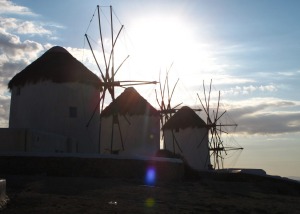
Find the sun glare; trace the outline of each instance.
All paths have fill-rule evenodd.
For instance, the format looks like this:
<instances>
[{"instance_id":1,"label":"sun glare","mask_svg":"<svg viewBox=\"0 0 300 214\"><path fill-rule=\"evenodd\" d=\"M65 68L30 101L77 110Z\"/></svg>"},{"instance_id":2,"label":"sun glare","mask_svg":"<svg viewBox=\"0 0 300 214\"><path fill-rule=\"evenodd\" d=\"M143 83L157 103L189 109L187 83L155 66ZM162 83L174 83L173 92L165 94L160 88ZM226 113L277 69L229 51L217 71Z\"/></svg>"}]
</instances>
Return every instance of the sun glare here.
<instances>
[{"instance_id":1,"label":"sun glare","mask_svg":"<svg viewBox=\"0 0 300 214\"><path fill-rule=\"evenodd\" d=\"M130 54L131 56L131 68L136 78L145 79L153 79L158 80L160 71L163 77L167 69L173 64L169 78L171 85L174 85L178 77L183 87L190 86L201 85L204 79L208 81L212 78L212 70L219 70L214 53L213 41L201 34L201 22L192 22L191 17L185 17L181 14L177 15L175 13L166 15L156 14L150 14L137 17L130 23L126 27L129 36L133 44ZM183 102L187 105L190 99L190 95L187 100L182 100L187 95L181 94L177 90L174 97L174 102L177 103L176 98L180 97L179 103Z\"/></svg>"},{"instance_id":2,"label":"sun glare","mask_svg":"<svg viewBox=\"0 0 300 214\"><path fill-rule=\"evenodd\" d=\"M202 32L201 23L198 19L196 24L191 17L186 16L182 13L178 12L173 12L168 14L151 13L138 15L133 15L131 21L125 23L125 27L124 34L120 36L117 44L114 49L115 68L122 64L121 68L116 77L117 80L141 80L158 81L160 77L164 77L167 69L172 65L171 73L169 77L170 85L174 85L178 78L180 81L178 88L180 85L185 89L194 87L202 84L202 80L209 81L212 77L213 71L220 70L220 65L214 54L214 44L211 38L206 38ZM177 90L174 97L174 102L179 103L183 102L187 105L190 104L191 96L186 96L182 90ZM142 89L144 94L148 94L152 91L151 97L152 103L156 103L154 91L154 86L144 86L139 88L140 93ZM110 38L106 36L105 44L107 57L110 53ZM129 54L130 56L124 64L121 63ZM105 67L103 61L99 60L101 67ZM101 52L98 52L99 59L103 58ZM97 48L100 49L100 44L98 40ZM194 92L188 92L189 95ZM96 34L93 38L97 38ZM117 94L123 90L119 90Z\"/></svg>"},{"instance_id":3,"label":"sun glare","mask_svg":"<svg viewBox=\"0 0 300 214\"><path fill-rule=\"evenodd\" d=\"M145 69L150 73L156 72L158 74L161 69L163 71L167 68L173 63L174 63L173 69L177 69L182 76L175 77L183 80L189 76L193 76L194 77L201 72L204 78L204 71L208 72L212 69L216 68L215 62L215 58L213 55L212 43L201 35L201 23L194 23L188 18L178 15L162 15L154 14L135 19L131 24L128 31L134 46L133 49L134 67L145 70Z\"/></svg>"},{"instance_id":4,"label":"sun glare","mask_svg":"<svg viewBox=\"0 0 300 214\"><path fill-rule=\"evenodd\" d=\"M177 59L181 55L187 51L187 47L192 43L193 39L192 31L187 26L180 18L176 17L149 17L139 19L132 28L132 33L134 41L136 52L141 54L145 59L155 59L156 63L163 65L167 64Z\"/></svg>"}]
</instances>

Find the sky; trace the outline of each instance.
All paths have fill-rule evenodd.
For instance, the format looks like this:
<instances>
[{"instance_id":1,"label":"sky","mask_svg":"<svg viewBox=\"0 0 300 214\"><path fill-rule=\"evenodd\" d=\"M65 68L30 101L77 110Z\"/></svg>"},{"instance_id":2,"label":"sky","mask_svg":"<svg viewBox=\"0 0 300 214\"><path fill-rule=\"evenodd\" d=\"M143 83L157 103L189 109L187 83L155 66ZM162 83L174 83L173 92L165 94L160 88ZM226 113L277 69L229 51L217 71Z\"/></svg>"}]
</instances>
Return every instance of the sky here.
<instances>
[{"instance_id":1,"label":"sky","mask_svg":"<svg viewBox=\"0 0 300 214\"><path fill-rule=\"evenodd\" d=\"M64 47L75 57L95 73L99 73L84 35L88 35L95 50L97 58L102 66L97 19L97 14L92 18L97 5L101 6L104 46L109 49L110 42L109 25L109 5L113 6L114 35L124 26L116 46L116 64L120 64L129 54L129 57L115 77L119 80L164 80L167 70L169 70L169 83L171 89L179 78L171 104L173 106L182 103L191 107L201 107L197 94L204 100L203 81L208 92L211 79L212 81L211 106L217 106L218 91L221 92L221 110L228 110L224 119L239 124L228 137L223 138L244 148L243 152L237 152L225 160L225 167L250 168L264 169L268 174L284 176L300 176L300 83L300 41L300 15L298 11L300 4L298 0L281 1L277 0L234 0L220 1L171 0L159 1L133 0L129 1L107 0L100 1L58 0L46 1L24 0L0 0L0 127L8 127L10 100L10 94L7 88L8 81L52 46L58 45ZM158 85L136 86L139 93L158 109L154 89L159 90ZM206 118L203 111L199 116ZM115 93L121 93L123 88Z\"/></svg>"}]
</instances>

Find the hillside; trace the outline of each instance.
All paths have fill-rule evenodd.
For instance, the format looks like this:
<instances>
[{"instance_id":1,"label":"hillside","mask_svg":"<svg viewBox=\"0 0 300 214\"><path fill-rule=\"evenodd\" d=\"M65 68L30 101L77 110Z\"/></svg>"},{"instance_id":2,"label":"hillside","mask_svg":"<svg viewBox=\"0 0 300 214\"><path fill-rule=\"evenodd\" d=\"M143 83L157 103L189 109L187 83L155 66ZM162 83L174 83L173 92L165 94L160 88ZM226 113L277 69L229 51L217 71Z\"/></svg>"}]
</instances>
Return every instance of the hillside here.
<instances>
[{"instance_id":1,"label":"hillside","mask_svg":"<svg viewBox=\"0 0 300 214\"><path fill-rule=\"evenodd\" d=\"M7 206L3 211L4 214L15 213L127 213L299 213L300 209L300 184L296 182L289 180L245 174L211 173L202 173L197 175L186 177L182 181L164 182L156 183L155 187L144 185L143 179L117 179L82 177L51 177L44 175L2 175L7 181L7 194L10 200Z\"/></svg>"}]
</instances>

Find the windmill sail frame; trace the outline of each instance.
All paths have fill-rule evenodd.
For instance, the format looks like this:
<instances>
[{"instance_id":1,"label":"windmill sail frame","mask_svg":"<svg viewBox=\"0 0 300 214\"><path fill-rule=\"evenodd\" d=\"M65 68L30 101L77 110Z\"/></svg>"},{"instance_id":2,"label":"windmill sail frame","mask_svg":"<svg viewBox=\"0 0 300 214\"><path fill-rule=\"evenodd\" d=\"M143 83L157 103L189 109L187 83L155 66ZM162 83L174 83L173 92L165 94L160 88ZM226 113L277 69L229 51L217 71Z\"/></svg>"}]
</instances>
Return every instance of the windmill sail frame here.
<instances>
[{"instance_id":1,"label":"windmill sail frame","mask_svg":"<svg viewBox=\"0 0 300 214\"><path fill-rule=\"evenodd\" d=\"M228 134L228 132L221 129L224 127L237 127L237 123L221 123L221 118L228 112L225 110L220 115L220 90L218 93L218 99L216 113L214 109L211 112L210 105L211 97L212 79L210 82L208 95L207 97L204 81L203 79L203 84L204 104L197 92L197 96L206 115L207 122L206 127L208 131L207 133L209 136L209 143L210 157L207 157L207 159L212 157L213 161L212 169L219 169L224 168L224 159L228 152L234 150L243 150L243 147L228 147L224 146L224 143L221 136L223 132L223 134ZM199 147L203 140L201 140L197 147Z\"/></svg>"},{"instance_id":2,"label":"windmill sail frame","mask_svg":"<svg viewBox=\"0 0 300 214\"><path fill-rule=\"evenodd\" d=\"M101 20L100 6L97 4L98 23L99 27L99 33L101 44L101 51L103 55L103 59L105 66L105 75L103 72L95 54L87 33L86 32L84 36L87 41L98 69L100 73L101 79L100 85L103 89L96 107L90 119L87 124L88 126L100 104L100 113L99 136L99 148L101 143L101 113L104 107L104 103L107 90L108 91L113 103L115 100L115 87L123 87L136 85L155 84L158 82L154 81L145 81L131 80L115 81L115 76L125 62L129 57L129 55L125 58L115 70L115 47L117 43L119 36L125 26L123 24L114 38L113 14L113 10L111 5L110 8L110 27L111 41L111 45L109 53L110 53L107 60L105 53L105 48L103 42L103 38ZM123 140L121 129L118 117L118 108L113 113L111 135L111 144L110 153L117 153L113 149L114 124L117 124L120 135L121 142L123 151L125 150L125 146ZM95 14L95 12L92 17L91 22ZM101 151L99 150L99 154Z\"/></svg>"}]
</instances>

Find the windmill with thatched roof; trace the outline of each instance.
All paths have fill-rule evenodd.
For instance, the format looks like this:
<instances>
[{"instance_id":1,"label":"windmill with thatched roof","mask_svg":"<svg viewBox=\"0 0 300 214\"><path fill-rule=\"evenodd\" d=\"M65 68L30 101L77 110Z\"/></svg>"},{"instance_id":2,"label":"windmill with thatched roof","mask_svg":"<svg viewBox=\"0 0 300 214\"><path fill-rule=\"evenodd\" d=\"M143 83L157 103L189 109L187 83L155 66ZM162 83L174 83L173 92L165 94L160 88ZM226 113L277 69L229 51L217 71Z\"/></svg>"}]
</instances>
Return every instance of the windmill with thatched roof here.
<instances>
[{"instance_id":1,"label":"windmill with thatched roof","mask_svg":"<svg viewBox=\"0 0 300 214\"><path fill-rule=\"evenodd\" d=\"M150 156L155 154L159 150L160 126L160 117L159 112L140 95L133 87L130 87L125 89L123 93L122 93L104 109L101 113L101 152L106 153L116 153L120 152L128 154L143 155ZM114 114L119 116L114 118ZM114 126L120 127L114 129ZM114 142L110 142L112 138Z\"/></svg>"},{"instance_id":2,"label":"windmill with thatched roof","mask_svg":"<svg viewBox=\"0 0 300 214\"><path fill-rule=\"evenodd\" d=\"M95 153L99 152L98 136L99 124L99 116L94 118L90 126L85 128L86 122L90 116L94 107L98 101L101 89L100 84L100 79L93 73L71 55L68 51L61 47L55 46L48 50L39 58L13 77L7 86L11 92L11 104L10 111L9 128L20 128L41 131L47 133L52 133L58 135L66 136L75 140L75 151L85 153Z\"/></svg>"},{"instance_id":3,"label":"windmill with thatched roof","mask_svg":"<svg viewBox=\"0 0 300 214\"><path fill-rule=\"evenodd\" d=\"M208 143L208 130L206 127L206 123L196 114L194 110L186 106L184 106L176 112L164 125L162 128L164 131L164 137L166 149L175 153L175 154L181 154L191 168L198 170L208 169L210 163L210 159Z\"/></svg>"}]
</instances>

